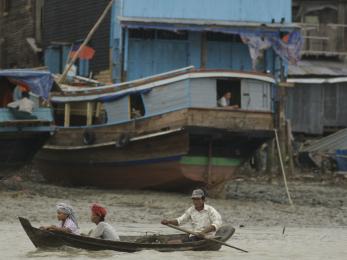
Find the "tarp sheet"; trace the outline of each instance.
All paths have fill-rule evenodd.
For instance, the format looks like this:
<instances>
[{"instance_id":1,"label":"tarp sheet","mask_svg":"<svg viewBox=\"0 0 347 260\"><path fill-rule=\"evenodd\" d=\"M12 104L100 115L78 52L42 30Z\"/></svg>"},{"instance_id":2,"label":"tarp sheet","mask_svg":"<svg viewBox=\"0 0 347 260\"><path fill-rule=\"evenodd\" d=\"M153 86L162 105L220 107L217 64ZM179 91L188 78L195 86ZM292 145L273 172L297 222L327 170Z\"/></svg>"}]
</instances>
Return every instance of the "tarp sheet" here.
<instances>
[{"instance_id":1,"label":"tarp sheet","mask_svg":"<svg viewBox=\"0 0 347 260\"><path fill-rule=\"evenodd\" d=\"M253 67L254 67L261 52L259 51L272 47L275 52L284 60L292 64L296 64L300 60L303 43L303 38L299 30L300 29L286 28L270 28L265 25L252 28L242 27L208 25L180 24L140 22L122 21L122 26L131 29L136 29L140 28L145 29L168 30L175 31L197 31L214 32L239 35L244 43L248 45L253 63Z\"/></svg>"},{"instance_id":2,"label":"tarp sheet","mask_svg":"<svg viewBox=\"0 0 347 260\"><path fill-rule=\"evenodd\" d=\"M23 84L29 88L31 92L48 100L49 92L51 91L54 81L53 76L50 72L46 71L38 71L23 69L12 69L10 70L0 70L0 77L5 77L9 80L14 83L18 82Z\"/></svg>"}]
</instances>

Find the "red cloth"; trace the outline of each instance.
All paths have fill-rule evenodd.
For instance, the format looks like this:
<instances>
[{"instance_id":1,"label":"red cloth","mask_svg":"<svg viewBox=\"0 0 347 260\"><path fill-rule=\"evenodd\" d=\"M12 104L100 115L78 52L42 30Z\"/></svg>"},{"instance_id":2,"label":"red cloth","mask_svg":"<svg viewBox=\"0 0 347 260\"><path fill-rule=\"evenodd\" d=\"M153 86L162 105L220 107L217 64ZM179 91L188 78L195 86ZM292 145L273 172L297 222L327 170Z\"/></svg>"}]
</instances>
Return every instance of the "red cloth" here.
<instances>
[{"instance_id":1,"label":"red cloth","mask_svg":"<svg viewBox=\"0 0 347 260\"><path fill-rule=\"evenodd\" d=\"M94 203L91 207L91 211L96 215L100 217L105 217L107 213L107 212L106 208L103 207L95 203L95 205Z\"/></svg>"},{"instance_id":2,"label":"red cloth","mask_svg":"<svg viewBox=\"0 0 347 260\"><path fill-rule=\"evenodd\" d=\"M83 60L89 60L93 58L95 53L95 51L92 47L86 46L84 46L80 52L78 56L78 58L82 59ZM78 50L79 49L79 45L78 48L73 48L71 52L70 53L70 58L73 58L75 54Z\"/></svg>"}]
</instances>

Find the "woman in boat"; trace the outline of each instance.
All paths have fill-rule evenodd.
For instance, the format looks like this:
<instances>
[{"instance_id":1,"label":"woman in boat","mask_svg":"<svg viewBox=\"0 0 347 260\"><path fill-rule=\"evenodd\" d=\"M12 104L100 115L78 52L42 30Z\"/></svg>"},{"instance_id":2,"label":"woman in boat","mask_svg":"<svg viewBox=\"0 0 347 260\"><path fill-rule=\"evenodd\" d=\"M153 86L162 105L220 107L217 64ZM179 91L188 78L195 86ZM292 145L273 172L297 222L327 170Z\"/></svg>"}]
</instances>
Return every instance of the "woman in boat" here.
<instances>
[{"instance_id":1,"label":"woman in boat","mask_svg":"<svg viewBox=\"0 0 347 260\"><path fill-rule=\"evenodd\" d=\"M118 241L120 240L118 235L114 228L108 223L105 221L106 213L107 215L107 210L103 207L102 206L95 203L91 207L91 221L96 224L96 228L90 232L89 236L91 237L103 239L108 240Z\"/></svg>"},{"instance_id":2,"label":"woman in boat","mask_svg":"<svg viewBox=\"0 0 347 260\"><path fill-rule=\"evenodd\" d=\"M71 206L65 203L59 203L56 205L57 211L57 219L61 222L59 226L52 225L47 227L41 227L41 229L46 229L52 231L60 231L68 233L72 233L78 235L79 235L79 230L75 212Z\"/></svg>"},{"instance_id":3,"label":"woman in boat","mask_svg":"<svg viewBox=\"0 0 347 260\"><path fill-rule=\"evenodd\" d=\"M202 189L197 189L192 192L192 197L193 206L186 210L186 212L180 217L176 219L170 220L164 219L160 222L165 225L170 224L178 226L186 223L191 222L194 232L199 234L199 236L191 236L187 239L181 242L189 242L201 240L205 237L214 237L216 232L222 225L222 221L221 216L216 209L209 205L205 204L205 200L206 194Z\"/></svg>"}]
</instances>

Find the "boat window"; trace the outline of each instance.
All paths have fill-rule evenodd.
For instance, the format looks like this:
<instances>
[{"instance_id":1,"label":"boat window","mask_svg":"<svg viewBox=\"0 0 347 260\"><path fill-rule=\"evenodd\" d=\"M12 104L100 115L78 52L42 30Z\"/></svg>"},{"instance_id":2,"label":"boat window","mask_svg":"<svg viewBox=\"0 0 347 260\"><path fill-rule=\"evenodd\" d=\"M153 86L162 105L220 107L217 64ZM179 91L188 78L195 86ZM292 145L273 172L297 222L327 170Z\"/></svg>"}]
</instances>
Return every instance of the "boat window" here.
<instances>
[{"instance_id":1,"label":"boat window","mask_svg":"<svg viewBox=\"0 0 347 260\"><path fill-rule=\"evenodd\" d=\"M236 108L240 108L241 106L241 80L239 79L227 79L229 80L219 79L221 80L217 80L217 100L219 101L225 94L229 92L231 93L231 97L230 102L228 106L232 106Z\"/></svg>"},{"instance_id":2,"label":"boat window","mask_svg":"<svg viewBox=\"0 0 347 260\"><path fill-rule=\"evenodd\" d=\"M143 101L141 94L133 94L131 95L130 96L131 116L132 119L135 119L141 117L145 115L145 109Z\"/></svg>"},{"instance_id":3,"label":"boat window","mask_svg":"<svg viewBox=\"0 0 347 260\"><path fill-rule=\"evenodd\" d=\"M88 122L88 103L86 102L76 102L74 103L70 103L70 126L84 126L88 123L91 125L96 125L103 124L107 123L107 114L104 107L102 103L98 102L90 102L90 114L91 112L90 122ZM65 104L53 104L54 112L55 124L59 126L64 126L65 108Z\"/></svg>"}]
</instances>

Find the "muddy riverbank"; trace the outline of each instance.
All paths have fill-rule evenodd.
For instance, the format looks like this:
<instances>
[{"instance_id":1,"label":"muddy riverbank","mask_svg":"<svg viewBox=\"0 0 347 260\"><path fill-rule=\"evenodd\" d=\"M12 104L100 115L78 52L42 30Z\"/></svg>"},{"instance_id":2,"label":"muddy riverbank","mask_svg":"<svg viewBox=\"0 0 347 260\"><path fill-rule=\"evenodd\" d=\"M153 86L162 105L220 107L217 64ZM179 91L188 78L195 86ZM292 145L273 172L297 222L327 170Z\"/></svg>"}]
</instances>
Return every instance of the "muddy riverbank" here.
<instances>
[{"instance_id":1,"label":"muddy riverbank","mask_svg":"<svg viewBox=\"0 0 347 260\"><path fill-rule=\"evenodd\" d=\"M225 199L208 198L207 202L220 211L224 221L236 227L236 233L229 242L236 246L250 250L251 254L246 254L224 247L219 252L178 252L166 254L150 251L145 251L134 254L126 254L114 252L91 252L69 248L56 251L36 250L18 223L17 216L27 217L36 226L56 223L55 203L65 200L73 205L78 214L82 233L93 227L89 219L91 202L100 202L110 210L107 218L121 234L144 234L148 232L168 233L173 231L160 225L160 220L165 217L171 218L179 216L191 205L190 194L147 191L113 190L105 190L87 187L63 187L48 184L38 177L23 175L0 187L0 205L1 209L0 230L2 234L0 242L1 259L33 259L37 258L58 259L64 258L73 259L112 259L116 257L122 259L163 259L202 259L228 259L232 258L265 260L272 259L343 259L347 253L345 245L347 241L347 186L344 180L339 181L310 179L289 180L288 185L295 207L290 207L281 178L240 178L228 183L225 192Z\"/></svg>"}]
</instances>

